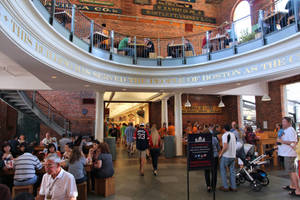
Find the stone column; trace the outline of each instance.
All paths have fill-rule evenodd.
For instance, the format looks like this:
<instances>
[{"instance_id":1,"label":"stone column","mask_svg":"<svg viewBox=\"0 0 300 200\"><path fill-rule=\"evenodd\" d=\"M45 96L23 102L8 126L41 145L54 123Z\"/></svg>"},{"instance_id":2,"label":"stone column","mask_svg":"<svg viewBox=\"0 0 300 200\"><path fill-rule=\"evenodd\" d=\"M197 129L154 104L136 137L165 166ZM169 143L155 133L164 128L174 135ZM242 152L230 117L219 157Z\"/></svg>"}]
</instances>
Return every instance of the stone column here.
<instances>
[{"instance_id":1,"label":"stone column","mask_svg":"<svg viewBox=\"0 0 300 200\"><path fill-rule=\"evenodd\" d=\"M161 127L163 127L163 123L166 123L167 127L168 125L168 103L167 105L168 98L163 98L161 101Z\"/></svg>"},{"instance_id":2,"label":"stone column","mask_svg":"<svg viewBox=\"0 0 300 200\"><path fill-rule=\"evenodd\" d=\"M95 139L100 140L98 141L103 142L104 138L104 92L98 91L96 93L96 109L95 126Z\"/></svg>"},{"instance_id":3,"label":"stone column","mask_svg":"<svg viewBox=\"0 0 300 200\"><path fill-rule=\"evenodd\" d=\"M176 151L176 156L181 156L183 155L182 144L182 94L180 93L175 93L174 109L175 119L175 133Z\"/></svg>"}]
</instances>

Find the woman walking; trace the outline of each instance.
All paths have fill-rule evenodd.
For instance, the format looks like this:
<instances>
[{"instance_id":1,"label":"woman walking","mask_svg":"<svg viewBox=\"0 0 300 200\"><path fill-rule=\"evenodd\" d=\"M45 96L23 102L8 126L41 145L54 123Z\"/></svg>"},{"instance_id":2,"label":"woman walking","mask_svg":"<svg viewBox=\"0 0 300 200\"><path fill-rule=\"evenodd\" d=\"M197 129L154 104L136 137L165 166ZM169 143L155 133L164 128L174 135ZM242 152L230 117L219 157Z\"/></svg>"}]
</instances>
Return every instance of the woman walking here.
<instances>
[{"instance_id":1,"label":"woman walking","mask_svg":"<svg viewBox=\"0 0 300 200\"><path fill-rule=\"evenodd\" d=\"M150 152L152 159L153 173L156 177L157 175L157 171L158 159L160 152L161 143L161 139L159 134L156 128L156 126L153 126L151 130L151 134L149 144L150 142Z\"/></svg>"}]
</instances>

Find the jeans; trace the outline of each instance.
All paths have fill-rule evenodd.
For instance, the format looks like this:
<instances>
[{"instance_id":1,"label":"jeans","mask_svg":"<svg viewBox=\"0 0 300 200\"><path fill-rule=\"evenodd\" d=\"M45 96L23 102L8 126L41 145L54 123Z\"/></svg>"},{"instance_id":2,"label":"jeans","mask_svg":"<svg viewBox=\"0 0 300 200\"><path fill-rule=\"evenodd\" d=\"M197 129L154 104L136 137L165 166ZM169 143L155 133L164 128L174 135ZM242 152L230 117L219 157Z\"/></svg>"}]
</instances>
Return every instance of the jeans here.
<instances>
[{"instance_id":1,"label":"jeans","mask_svg":"<svg viewBox=\"0 0 300 200\"><path fill-rule=\"evenodd\" d=\"M152 148L154 149L150 149L150 153L152 158L152 165L154 170L157 170L158 160L159 155L160 153L160 149L158 148Z\"/></svg>"},{"instance_id":2,"label":"jeans","mask_svg":"<svg viewBox=\"0 0 300 200\"><path fill-rule=\"evenodd\" d=\"M213 170L209 169L205 170L205 179L207 187L213 187L214 190L216 188L217 180L217 175L218 161L218 157L215 157L214 160L213 166ZM211 174L212 176L209 175Z\"/></svg>"},{"instance_id":3,"label":"jeans","mask_svg":"<svg viewBox=\"0 0 300 200\"><path fill-rule=\"evenodd\" d=\"M122 49L121 50L126 52L127 54L127 56L133 56L134 54L134 50L132 48L126 47Z\"/></svg>"},{"instance_id":4,"label":"jeans","mask_svg":"<svg viewBox=\"0 0 300 200\"><path fill-rule=\"evenodd\" d=\"M34 177L25 181L20 181L14 180L14 185L17 186L21 186L32 185L36 183L38 178L35 174Z\"/></svg>"},{"instance_id":5,"label":"jeans","mask_svg":"<svg viewBox=\"0 0 300 200\"><path fill-rule=\"evenodd\" d=\"M84 178L76 179L76 184L80 184L86 181L87 181L87 176L82 177Z\"/></svg>"},{"instance_id":6,"label":"jeans","mask_svg":"<svg viewBox=\"0 0 300 200\"><path fill-rule=\"evenodd\" d=\"M225 189L229 189L229 187L227 183L227 177L226 168L229 167L230 173L230 179L231 187L232 189L236 189L236 181L235 166L235 158L230 158L222 157L220 163L220 170L222 181L223 186Z\"/></svg>"}]
</instances>

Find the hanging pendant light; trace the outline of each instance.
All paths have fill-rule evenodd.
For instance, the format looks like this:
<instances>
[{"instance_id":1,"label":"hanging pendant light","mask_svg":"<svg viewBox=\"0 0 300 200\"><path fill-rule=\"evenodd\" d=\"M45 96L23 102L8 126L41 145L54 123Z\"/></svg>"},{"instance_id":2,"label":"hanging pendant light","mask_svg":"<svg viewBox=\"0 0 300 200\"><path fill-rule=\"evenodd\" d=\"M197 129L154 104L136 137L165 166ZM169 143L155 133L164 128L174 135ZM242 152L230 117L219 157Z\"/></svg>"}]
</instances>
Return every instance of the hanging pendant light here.
<instances>
[{"instance_id":1,"label":"hanging pendant light","mask_svg":"<svg viewBox=\"0 0 300 200\"><path fill-rule=\"evenodd\" d=\"M185 107L191 107L191 104L189 100L189 93L187 96L187 100L185 104Z\"/></svg>"},{"instance_id":2,"label":"hanging pendant light","mask_svg":"<svg viewBox=\"0 0 300 200\"><path fill-rule=\"evenodd\" d=\"M225 105L222 100L222 96L220 96L220 102L218 106L218 107L223 108L221 107L225 107Z\"/></svg>"},{"instance_id":3,"label":"hanging pendant light","mask_svg":"<svg viewBox=\"0 0 300 200\"><path fill-rule=\"evenodd\" d=\"M264 102L271 101L271 99L269 95L265 94L265 96L264 94L261 100L262 101Z\"/></svg>"}]
</instances>

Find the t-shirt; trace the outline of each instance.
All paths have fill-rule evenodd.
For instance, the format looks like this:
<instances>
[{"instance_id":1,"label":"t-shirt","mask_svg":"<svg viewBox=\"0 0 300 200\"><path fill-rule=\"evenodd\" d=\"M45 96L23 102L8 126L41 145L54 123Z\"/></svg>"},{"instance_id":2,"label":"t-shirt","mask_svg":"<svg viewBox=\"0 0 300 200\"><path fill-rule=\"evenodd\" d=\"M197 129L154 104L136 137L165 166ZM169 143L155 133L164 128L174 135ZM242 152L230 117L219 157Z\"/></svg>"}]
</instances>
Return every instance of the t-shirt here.
<instances>
[{"instance_id":1,"label":"t-shirt","mask_svg":"<svg viewBox=\"0 0 300 200\"><path fill-rule=\"evenodd\" d=\"M236 140L235 135L231 132L225 132L222 137L222 142L224 147L224 143L227 143L228 144L228 148L227 149L223 155L223 157L230 158L235 158L236 156ZM230 135L230 139L228 143L228 141L229 137L227 136Z\"/></svg>"},{"instance_id":2,"label":"t-shirt","mask_svg":"<svg viewBox=\"0 0 300 200\"><path fill-rule=\"evenodd\" d=\"M134 133L136 129L132 126L128 126L125 130L125 134L127 143L130 143L134 141L133 137L134 135Z\"/></svg>"},{"instance_id":3,"label":"t-shirt","mask_svg":"<svg viewBox=\"0 0 300 200\"><path fill-rule=\"evenodd\" d=\"M100 169L97 169L97 176L100 178L105 178L112 177L114 173L112 157L112 155L108 153L101 153L97 159L102 161L102 165Z\"/></svg>"},{"instance_id":4,"label":"t-shirt","mask_svg":"<svg viewBox=\"0 0 300 200\"><path fill-rule=\"evenodd\" d=\"M134 137L136 140L136 147L137 149L142 151L147 149L149 145L149 134L147 130L143 128L139 128L139 129L135 131Z\"/></svg>"},{"instance_id":5,"label":"t-shirt","mask_svg":"<svg viewBox=\"0 0 300 200\"><path fill-rule=\"evenodd\" d=\"M72 174L76 180L79 179L80 179L84 177L86 173L84 167L84 166L86 163L86 159L83 157L80 158L80 159L71 164L70 162L68 165L68 172Z\"/></svg>"},{"instance_id":6,"label":"t-shirt","mask_svg":"<svg viewBox=\"0 0 300 200\"><path fill-rule=\"evenodd\" d=\"M171 125L168 127L168 135L175 136L175 126Z\"/></svg>"},{"instance_id":7,"label":"t-shirt","mask_svg":"<svg viewBox=\"0 0 300 200\"><path fill-rule=\"evenodd\" d=\"M118 49L121 50L127 47L128 46L128 42L129 38L125 37L127 38L122 39L119 44Z\"/></svg>"},{"instance_id":8,"label":"t-shirt","mask_svg":"<svg viewBox=\"0 0 300 200\"><path fill-rule=\"evenodd\" d=\"M286 129L285 128L283 136L280 138L284 141L295 142L296 144L297 140L297 134L294 128L292 127L290 127ZM296 152L292 147L291 145L282 144L280 148L281 148L280 151L281 156L290 157L295 157L297 156Z\"/></svg>"},{"instance_id":9,"label":"t-shirt","mask_svg":"<svg viewBox=\"0 0 300 200\"><path fill-rule=\"evenodd\" d=\"M35 170L37 169L41 169L42 167L42 166L38 158L30 153L25 153L21 155L14 160L14 165L15 171L14 180L21 181L22 181L33 178L35 175Z\"/></svg>"},{"instance_id":10,"label":"t-shirt","mask_svg":"<svg viewBox=\"0 0 300 200\"><path fill-rule=\"evenodd\" d=\"M63 154L65 151L65 146L67 143L71 143L73 141L69 138L63 137L65 138L60 139L59 141L60 149L60 150Z\"/></svg>"}]
</instances>

